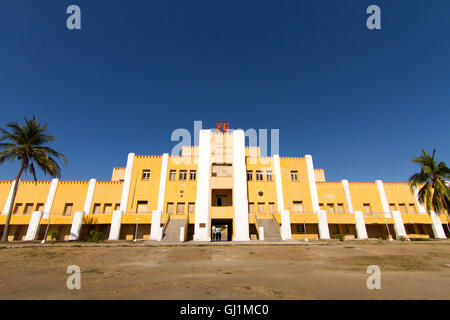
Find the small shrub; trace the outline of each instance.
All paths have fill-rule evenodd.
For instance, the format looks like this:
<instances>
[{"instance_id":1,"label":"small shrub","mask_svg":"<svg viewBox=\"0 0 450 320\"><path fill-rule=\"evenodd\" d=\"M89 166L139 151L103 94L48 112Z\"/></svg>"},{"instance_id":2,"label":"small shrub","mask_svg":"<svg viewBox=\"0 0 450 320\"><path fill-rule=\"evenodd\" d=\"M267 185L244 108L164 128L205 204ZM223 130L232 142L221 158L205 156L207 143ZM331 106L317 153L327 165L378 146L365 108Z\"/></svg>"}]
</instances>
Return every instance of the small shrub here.
<instances>
[{"instance_id":1,"label":"small shrub","mask_svg":"<svg viewBox=\"0 0 450 320\"><path fill-rule=\"evenodd\" d=\"M338 237L337 237L339 241L344 241L345 239L344 235L338 235Z\"/></svg>"},{"instance_id":2,"label":"small shrub","mask_svg":"<svg viewBox=\"0 0 450 320\"><path fill-rule=\"evenodd\" d=\"M405 241L406 239L406 237L402 236L400 238L401 241Z\"/></svg>"},{"instance_id":3,"label":"small shrub","mask_svg":"<svg viewBox=\"0 0 450 320\"><path fill-rule=\"evenodd\" d=\"M53 231L49 232L49 234L52 240L58 240L60 236L60 235L59 231Z\"/></svg>"},{"instance_id":4,"label":"small shrub","mask_svg":"<svg viewBox=\"0 0 450 320\"><path fill-rule=\"evenodd\" d=\"M100 242L104 240L104 236L102 232L98 232L98 231L93 230L91 231L90 231L87 238L87 242Z\"/></svg>"}]
</instances>

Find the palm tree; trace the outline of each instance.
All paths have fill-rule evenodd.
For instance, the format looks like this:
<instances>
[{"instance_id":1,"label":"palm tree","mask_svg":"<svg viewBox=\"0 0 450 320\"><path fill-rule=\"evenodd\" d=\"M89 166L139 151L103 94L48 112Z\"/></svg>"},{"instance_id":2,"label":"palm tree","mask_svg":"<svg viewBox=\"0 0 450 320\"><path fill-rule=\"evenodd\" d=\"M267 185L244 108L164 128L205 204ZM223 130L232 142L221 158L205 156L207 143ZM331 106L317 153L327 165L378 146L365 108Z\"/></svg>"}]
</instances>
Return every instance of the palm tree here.
<instances>
[{"instance_id":1,"label":"palm tree","mask_svg":"<svg viewBox=\"0 0 450 320\"><path fill-rule=\"evenodd\" d=\"M436 149L435 151L434 149L431 157L425 150L422 150L423 155L412 159L411 162L418 163L421 167L420 172L412 175L409 179L410 186L413 193L419 186L421 187L418 192L418 201L422 204L426 203L426 208L429 213L433 210L434 212L439 213L445 210L450 211L450 191L448 179L450 178L450 170L444 162L437 163L435 156Z\"/></svg>"},{"instance_id":2,"label":"palm tree","mask_svg":"<svg viewBox=\"0 0 450 320\"><path fill-rule=\"evenodd\" d=\"M14 185L11 204L9 208L4 230L1 241L7 241L8 237L10 221L14 202L22 174L27 172L31 173L35 182L37 183L36 172L36 166L40 168L44 173L56 178L60 178L61 174L61 170L55 159L60 159L67 165L67 160L65 156L51 148L46 146L47 143L56 141L54 137L45 133L48 127L47 124L42 125L34 116L30 119L24 118L24 124L20 124L16 122L11 122L6 125L9 131L0 127L0 164L9 161L19 160L21 164L20 169L14 180Z\"/></svg>"}]
</instances>

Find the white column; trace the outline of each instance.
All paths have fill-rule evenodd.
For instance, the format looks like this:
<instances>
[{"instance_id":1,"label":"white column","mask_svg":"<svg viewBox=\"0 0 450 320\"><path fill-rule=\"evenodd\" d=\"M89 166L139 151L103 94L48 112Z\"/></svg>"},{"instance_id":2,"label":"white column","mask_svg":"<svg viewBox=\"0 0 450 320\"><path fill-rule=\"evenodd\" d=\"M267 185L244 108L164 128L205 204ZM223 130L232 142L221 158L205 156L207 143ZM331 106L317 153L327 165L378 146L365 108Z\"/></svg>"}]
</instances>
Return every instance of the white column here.
<instances>
[{"instance_id":1,"label":"white column","mask_svg":"<svg viewBox=\"0 0 450 320\"><path fill-rule=\"evenodd\" d=\"M446 239L445 233L442 225L442 221L440 219L439 215L434 212L436 211L431 211L430 214L430 216L432 220L432 227L434 234L435 238L440 239Z\"/></svg>"},{"instance_id":2,"label":"white column","mask_svg":"<svg viewBox=\"0 0 450 320\"><path fill-rule=\"evenodd\" d=\"M40 221L43 213L40 211L37 211L33 212L30 220L25 238L25 241L31 241L36 240L38 233L40 225Z\"/></svg>"},{"instance_id":3,"label":"white column","mask_svg":"<svg viewBox=\"0 0 450 320\"><path fill-rule=\"evenodd\" d=\"M123 212L121 213L126 212L128 203L129 194L131 182L132 172L135 154L133 153L129 153L128 155L123 186L122 191L121 197L120 210Z\"/></svg>"},{"instance_id":4,"label":"white column","mask_svg":"<svg viewBox=\"0 0 450 320\"><path fill-rule=\"evenodd\" d=\"M319 210L318 213L318 221L319 235L320 239L330 239L330 237L327 219L327 215L326 211L322 210Z\"/></svg>"},{"instance_id":5,"label":"white column","mask_svg":"<svg viewBox=\"0 0 450 320\"><path fill-rule=\"evenodd\" d=\"M123 212L121 210L117 210L113 212L113 214L111 224L109 237L108 240L119 240L121 225L121 221Z\"/></svg>"},{"instance_id":6,"label":"white column","mask_svg":"<svg viewBox=\"0 0 450 320\"><path fill-rule=\"evenodd\" d=\"M8 214L8 213L13 205L13 192L16 182L14 179L11 185L7 200L4 206L2 214Z\"/></svg>"},{"instance_id":7,"label":"white column","mask_svg":"<svg viewBox=\"0 0 450 320\"><path fill-rule=\"evenodd\" d=\"M159 188L158 195L158 199L157 210L152 211L152 218L151 225L150 240L155 240L159 241L162 239L161 218L164 207L165 196L168 166L168 153L164 153L162 159Z\"/></svg>"},{"instance_id":8,"label":"white column","mask_svg":"<svg viewBox=\"0 0 450 320\"><path fill-rule=\"evenodd\" d=\"M357 238L361 240L368 239L367 230L365 224L364 217L362 213L363 212L357 211L355 212L354 212L356 224L355 227L356 225Z\"/></svg>"},{"instance_id":9,"label":"white column","mask_svg":"<svg viewBox=\"0 0 450 320\"><path fill-rule=\"evenodd\" d=\"M233 130L233 191L234 219L234 241L250 241L249 232L248 208L247 187L245 153L245 136L243 130Z\"/></svg>"},{"instance_id":10,"label":"white column","mask_svg":"<svg viewBox=\"0 0 450 320\"><path fill-rule=\"evenodd\" d=\"M307 170L308 179L310 188L311 200L312 202L313 212L318 212L319 210L319 205L317 188L314 170L313 160L311 155L305 155Z\"/></svg>"},{"instance_id":11,"label":"white column","mask_svg":"<svg viewBox=\"0 0 450 320\"><path fill-rule=\"evenodd\" d=\"M344 191L345 197L348 210L349 213L353 213L354 212L351 195L351 192L350 192L348 180L344 180L346 179L342 180L341 181Z\"/></svg>"},{"instance_id":12,"label":"white column","mask_svg":"<svg viewBox=\"0 0 450 320\"><path fill-rule=\"evenodd\" d=\"M45 205L43 213L43 217L44 219L48 218L51 210L56 192L59 180L57 179L53 179L51 183L49 191Z\"/></svg>"},{"instance_id":13,"label":"white column","mask_svg":"<svg viewBox=\"0 0 450 320\"><path fill-rule=\"evenodd\" d=\"M82 223L85 212L83 211L78 211L74 213L73 218L70 234L69 239L69 241L74 241L79 240L81 228L82 228Z\"/></svg>"},{"instance_id":14,"label":"white column","mask_svg":"<svg viewBox=\"0 0 450 320\"><path fill-rule=\"evenodd\" d=\"M284 203L283 189L282 182L281 167L280 162L279 155L275 154L273 157L274 165L274 169L276 190L277 198L278 210L281 216L281 226L280 231L282 240L288 240L292 239L292 236L290 220L290 212L287 210L285 210Z\"/></svg>"},{"instance_id":15,"label":"white column","mask_svg":"<svg viewBox=\"0 0 450 320\"><path fill-rule=\"evenodd\" d=\"M88 214L91 212L91 208L94 194L95 190L96 183L96 179L91 179L89 183L84 205L84 213Z\"/></svg>"},{"instance_id":16,"label":"white column","mask_svg":"<svg viewBox=\"0 0 450 320\"><path fill-rule=\"evenodd\" d=\"M211 130L200 130L199 147L198 168L197 183L197 190L196 197L195 216L194 241L210 241L209 220L210 200L210 187L211 165Z\"/></svg>"},{"instance_id":17,"label":"white column","mask_svg":"<svg viewBox=\"0 0 450 320\"><path fill-rule=\"evenodd\" d=\"M403 221L401 213L398 211L392 211L392 215L394 222L394 229L396 233L396 237L397 239L401 239L401 237L407 238L407 236Z\"/></svg>"},{"instance_id":18,"label":"white column","mask_svg":"<svg viewBox=\"0 0 450 320\"><path fill-rule=\"evenodd\" d=\"M278 211L280 212L284 211L284 199L283 194L282 179L280 162L279 155L275 154L274 156L273 154L274 167L275 181L276 189L277 201Z\"/></svg>"},{"instance_id":19,"label":"white column","mask_svg":"<svg viewBox=\"0 0 450 320\"><path fill-rule=\"evenodd\" d=\"M426 214L426 211L424 206L419 202L418 197L418 193L419 191L416 186L413 190L414 192L414 197L417 205L419 209L419 213L424 214Z\"/></svg>"},{"instance_id":20,"label":"white column","mask_svg":"<svg viewBox=\"0 0 450 320\"><path fill-rule=\"evenodd\" d=\"M376 182L380 198L382 206L383 212L385 213L385 217L390 217L390 212L388 203L385 192L384 188L383 183L381 180L377 180L374 182Z\"/></svg>"}]
</instances>

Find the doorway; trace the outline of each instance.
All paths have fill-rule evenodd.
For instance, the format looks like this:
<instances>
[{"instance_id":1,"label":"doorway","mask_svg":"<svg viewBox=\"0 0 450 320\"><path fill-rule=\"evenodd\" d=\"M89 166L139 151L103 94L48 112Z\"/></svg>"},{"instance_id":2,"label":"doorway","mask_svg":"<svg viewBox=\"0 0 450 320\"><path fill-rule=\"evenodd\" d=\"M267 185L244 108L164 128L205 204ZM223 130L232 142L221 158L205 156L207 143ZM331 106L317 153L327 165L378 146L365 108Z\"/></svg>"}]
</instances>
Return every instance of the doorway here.
<instances>
[{"instance_id":1,"label":"doorway","mask_svg":"<svg viewBox=\"0 0 450 320\"><path fill-rule=\"evenodd\" d=\"M211 241L230 241L232 240L233 228L233 219L212 219L211 222Z\"/></svg>"}]
</instances>

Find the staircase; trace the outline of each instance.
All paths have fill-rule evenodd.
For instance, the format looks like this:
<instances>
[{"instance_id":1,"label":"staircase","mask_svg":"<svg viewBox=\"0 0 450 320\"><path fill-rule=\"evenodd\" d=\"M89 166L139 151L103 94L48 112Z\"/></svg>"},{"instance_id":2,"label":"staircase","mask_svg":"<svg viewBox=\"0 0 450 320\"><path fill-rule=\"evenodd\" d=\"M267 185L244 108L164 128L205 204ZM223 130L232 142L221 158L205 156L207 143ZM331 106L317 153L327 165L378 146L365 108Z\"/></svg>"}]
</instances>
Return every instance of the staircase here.
<instances>
[{"instance_id":1,"label":"staircase","mask_svg":"<svg viewBox=\"0 0 450 320\"><path fill-rule=\"evenodd\" d=\"M259 227L264 227L264 242L272 242L281 241L281 237L280 233L277 228L274 221L271 219L259 219L257 220Z\"/></svg>"},{"instance_id":2,"label":"staircase","mask_svg":"<svg viewBox=\"0 0 450 320\"><path fill-rule=\"evenodd\" d=\"M180 240L180 228L184 226L186 221L184 220L186 219L171 219L168 224L163 235L163 237L161 241L166 242L179 242Z\"/></svg>"}]
</instances>

